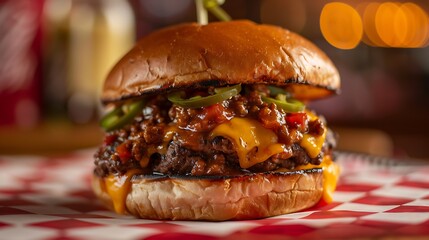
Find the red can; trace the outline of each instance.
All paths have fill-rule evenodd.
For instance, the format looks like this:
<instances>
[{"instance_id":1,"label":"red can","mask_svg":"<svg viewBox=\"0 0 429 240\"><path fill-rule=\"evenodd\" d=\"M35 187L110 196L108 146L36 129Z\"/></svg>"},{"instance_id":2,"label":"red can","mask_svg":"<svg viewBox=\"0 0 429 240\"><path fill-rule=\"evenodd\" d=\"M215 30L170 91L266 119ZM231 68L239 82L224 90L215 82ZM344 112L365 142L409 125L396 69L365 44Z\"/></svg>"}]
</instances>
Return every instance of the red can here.
<instances>
[{"instance_id":1,"label":"red can","mask_svg":"<svg viewBox=\"0 0 429 240\"><path fill-rule=\"evenodd\" d=\"M0 125L9 126L30 127L35 125L39 122L41 113L41 87L42 81L41 77L42 47L42 24L43 0L0 0Z\"/></svg>"}]
</instances>

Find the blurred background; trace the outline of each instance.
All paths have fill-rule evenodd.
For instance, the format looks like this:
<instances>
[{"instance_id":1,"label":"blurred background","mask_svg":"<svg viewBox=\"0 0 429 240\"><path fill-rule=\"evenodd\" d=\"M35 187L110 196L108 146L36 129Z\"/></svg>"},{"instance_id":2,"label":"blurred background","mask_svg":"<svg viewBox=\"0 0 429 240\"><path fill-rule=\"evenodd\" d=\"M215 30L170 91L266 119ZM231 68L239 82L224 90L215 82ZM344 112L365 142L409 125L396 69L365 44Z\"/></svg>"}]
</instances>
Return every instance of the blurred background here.
<instances>
[{"instance_id":1,"label":"blurred background","mask_svg":"<svg viewBox=\"0 0 429 240\"><path fill-rule=\"evenodd\" d=\"M0 0L0 154L10 154L55 153L96 146L101 143L103 134L97 124L101 109L98 98L102 82L112 65L130 48L137 39L157 29L177 23L196 21L195 4L192 0ZM358 0L339 1L295 0L226 0L222 7L235 19L249 19L257 22L282 26L298 33L311 40L329 55L338 68L342 79L342 91L340 95L312 103L311 107L326 117L330 126L340 134L339 148L343 150L361 151L375 155L429 159L429 23L429 0L396 1ZM210 21L217 20L211 15Z\"/></svg>"}]
</instances>

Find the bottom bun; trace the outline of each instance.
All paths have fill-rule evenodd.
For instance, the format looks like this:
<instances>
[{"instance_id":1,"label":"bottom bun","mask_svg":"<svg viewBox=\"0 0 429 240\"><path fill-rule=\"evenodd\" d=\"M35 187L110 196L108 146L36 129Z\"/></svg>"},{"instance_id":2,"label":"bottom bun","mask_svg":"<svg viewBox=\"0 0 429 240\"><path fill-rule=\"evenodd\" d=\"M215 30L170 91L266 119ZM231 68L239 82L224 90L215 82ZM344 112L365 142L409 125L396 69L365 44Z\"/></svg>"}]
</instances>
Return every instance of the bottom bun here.
<instances>
[{"instance_id":1,"label":"bottom bun","mask_svg":"<svg viewBox=\"0 0 429 240\"><path fill-rule=\"evenodd\" d=\"M191 220L207 220L214 221L252 219L261 218L289 213L305 209L314 205L320 200L323 190L323 182L322 169L318 168L291 172L280 172L258 173L236 176L174 177L138 175L134 176L131 181L131 188L126 198L125 204L127 213L141 218L152 219ZM101 178L94 176L93 186L95 194L100 198L107 207L113 209L113 203L109 195L99 185Z\"/></svg>"}]
</instances>

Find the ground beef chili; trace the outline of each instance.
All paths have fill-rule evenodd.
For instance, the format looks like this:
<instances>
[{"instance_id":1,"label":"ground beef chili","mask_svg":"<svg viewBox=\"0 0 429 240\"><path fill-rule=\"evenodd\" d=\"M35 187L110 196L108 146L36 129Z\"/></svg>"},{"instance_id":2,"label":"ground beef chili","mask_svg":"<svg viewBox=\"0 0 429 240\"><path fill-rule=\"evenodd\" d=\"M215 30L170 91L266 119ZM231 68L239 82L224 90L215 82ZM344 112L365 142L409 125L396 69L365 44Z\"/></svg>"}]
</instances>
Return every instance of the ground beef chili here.
<instances>
[{"instance_id":1,"label":"ground beef chili","mask_svg":"<svg viewBox=\"0 0 429 240\"><path fill-rule=\"evenodd\" d=\"M98 149L95 155L95 173L102 177L112 173L123 173L131 169L141 169L142 173L159 173L171 175L232 175L247 172L262 172L275 170L280 168L293 169L298 166L308 164L320 164L324 155L335 146L335 138L329 130L321 152L316 158L310 158L307 153L299 144L304 133L310 133L316 136L322 135L325 131L323 118L311 122L305 113L287 113L272 103L268 104L261 100L261 93L267 93L268 89L264 85L244 86L245 89L240 94L222 102L208 107L191 109L174 105L167 100L166 96L158 95L149 100L146 106L133 122L121 129L110 132L106 135L104 145ZM255 165L247 169L241 169L239 163L237 154L231 141L223 137L208 139L208 135L216 126L233 118L234 117L244 117L257 120L266 128L270 129L276 133L280 142L287 145L285 152L273 155L270 159ZM210 88L205 91L210 93L214 90ZM173 127L175 131L170 131Z\"/></svg>"}]
</instances>

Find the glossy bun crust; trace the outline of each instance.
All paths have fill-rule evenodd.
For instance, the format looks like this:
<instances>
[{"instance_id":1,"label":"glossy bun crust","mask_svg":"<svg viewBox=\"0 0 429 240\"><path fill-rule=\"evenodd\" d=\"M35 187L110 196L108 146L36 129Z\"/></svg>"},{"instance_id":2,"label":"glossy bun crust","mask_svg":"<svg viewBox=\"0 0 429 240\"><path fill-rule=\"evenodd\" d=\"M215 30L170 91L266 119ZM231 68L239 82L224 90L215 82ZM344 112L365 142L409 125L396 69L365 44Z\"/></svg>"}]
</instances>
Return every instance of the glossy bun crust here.
<instances>
[{"instance_id":1,"label":"glossy bun crust","mask_svg":"<svg viewBox=\"0 0 429 240\"><path fill-rule=\"evenodd\" d=\"M213 86L243 83L247 84L262 83L277 85L287 85L298 99L309 100L323 97L338 91L340 86L340 80L337 70L328 57L312 43L300 36L287 30L275 26L256 24L249 21L231 21L229 22L217 22L204 25L193 23L177 25L153 32L142 39L127 53L111 71L105 82L102 94L102 101L106 103L113 102L176 88Z\"/></svg>"},{"instance_id":2,"label":"glossy bun crust","mask_svg":"<svg viewBox=\"0 0 429 240\"><path fill-rule=\"evenodd\" d=\"M193 220L203 220L216 221L231 220L254 219L267 217L294 212L308 208L316 204L322 196L323 186L322 169L311 169L303 171L280 173L261 173L232 177L219 177L167 178L149 178L141 176L135 176L132 180L131 189L125 201L125 205L128 213L141 218L152 219ZM101 179L94 175L93 184L94 192L107 207L113 209L113 203L110 197L99 184Z\"/></svg>"}]
</instances>

